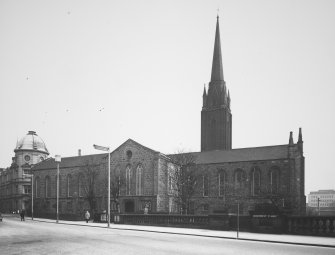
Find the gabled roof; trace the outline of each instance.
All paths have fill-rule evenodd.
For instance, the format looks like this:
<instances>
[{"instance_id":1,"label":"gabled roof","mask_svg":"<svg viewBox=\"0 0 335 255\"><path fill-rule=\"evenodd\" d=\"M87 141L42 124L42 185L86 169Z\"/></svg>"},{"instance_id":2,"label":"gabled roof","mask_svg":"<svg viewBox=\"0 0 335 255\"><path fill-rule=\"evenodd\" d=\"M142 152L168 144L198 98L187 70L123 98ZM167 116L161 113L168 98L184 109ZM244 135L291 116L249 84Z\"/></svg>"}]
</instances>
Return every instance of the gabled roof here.
<instances>
[{"instance_id":1,"label":"gabled roof","mask_svg":"<svg viewBox=\"0 0 335 255\"><path fill-rule=\"evenodd\" d=\"M98 164L104 161L104 158L108 158L106 153L103 154L96 154L80 156L68 157L61 158L60 167L63 168L77 167L84 166L88 163L91 164ZM33 170L57 169L57 165L54 158L49 158L35 165L32 169Z\"/></svg>"},{"instance_id":2,"label":"gabled roof","mask_svg":"<svg viewBox=\"0 0 335 255\"><path fill-rule=\"evenodd\" d=\"M194 152L190 153L195 157L196 164L211 164L229 162L257 161L265 160L269 160L284 159L288 157L288 145L278 145L276 146L254 147L248 148L244 148L228 150L217 150L201 152ZM167 156L172 156L171 154Z\"/></svg>"},{"instance_id":3,"label":"gabled roof","mask_svg":"<svg viewBox=\"0 0 335 255\"><path fill-rule=\"evenodd\" d=\"M118 147L114 150L111 152L113 153L118 150L122 147L128 144L132 144L131 143L135 144L135 145L140 147L153 153L158 153L160 152L156 151L144 146L141 144L129 138L130 139L128 139Z\"/></svg>"},{"instance_id":4,"label":"gabled roof","mask_svg":"<svg viewBox=\"0 0 335 255\"><path fill-rule=\"evenodd\" d=\"M85 166L87 163L92 164L98 164L104 162L107 158L107 153L102 153L104 154L96 154L80 156L68 157L61 158L60 168L64 168L76 167ZM41 162L40 162L33 167L32 170L33 170L56 169L57 165L54 158L49 158L45 160ZM112 154L123 146L127 145L128 144L135 144L135 145L140 147L153 153L159 153L158 151L155 151L149 148L142 145L131 139L129 139L126 141L110 153ZM164 156L164 154L159 154Z\"/></svg>"}]
</instances>

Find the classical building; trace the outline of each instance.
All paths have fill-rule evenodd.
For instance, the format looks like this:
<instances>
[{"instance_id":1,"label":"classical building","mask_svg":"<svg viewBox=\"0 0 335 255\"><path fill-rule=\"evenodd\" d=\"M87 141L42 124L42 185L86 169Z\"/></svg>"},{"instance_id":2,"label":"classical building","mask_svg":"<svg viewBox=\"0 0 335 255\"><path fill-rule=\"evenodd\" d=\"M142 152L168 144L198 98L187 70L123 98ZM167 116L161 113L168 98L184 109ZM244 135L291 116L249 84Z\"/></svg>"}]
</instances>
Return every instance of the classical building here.
<instances>
[{"instance_id":1,"label":"classical building","mask_svg":"<svg viewBox=\"0 0 335 255\"><path fill-rule=\"evenodd\" d=\"M143 213L147 207L150 213L180 213L208 214L219 212L236 213L238 204L240 209L240 213L245 215L255 213L283 213L291 215L303 215L306 208L304 190L304 162L302 133L300 128L297 142L293 142L293 135L291 131L287 144L248 148L232 149L232 114L230 104L231 99L223 74L219 27L219 18L217 20L211 78L208 89L204 88L201 116L201 151L197 152L166 155L144 146L130 139L111 152L111 179L112 185L111 194L112 210L124 213ZM92 208L96 211L106 210L106 204L107 190L106 186L107 172L107 155L100 154L62 158L60 165L60 214L82 214L84 209ZM56 199L56 162L51 158L35 165L33 169L34 177L36 202L35 207L38 212L54 214Z\"/></svg>"},{"instance_id":2,"label":"classical building","mask_svg":"<svg viewBox=\"0 0 335 255\"><path fill-rule=\"evenodd\" d=\"M7 212L16 212L19 210L30 208L31 186L31 167L47 158L49 154L44 142L36 133L35 131L29 131L23 138L18 141L14 151L15 155L12 159L12 163L10 167L4 169L0 169L0 211Z\"/></svg>"},{"instance_id":3,"label":"classical building","mask_svg":"<svg viewBox=\"0 0 335 255\"><path fill-rule=\"evenodd\" d=\"M307 213L313 215L335 215L335 190L320 190L316 191L313 191L308 194L308 204Z\"/></svg>"}]
</instances>

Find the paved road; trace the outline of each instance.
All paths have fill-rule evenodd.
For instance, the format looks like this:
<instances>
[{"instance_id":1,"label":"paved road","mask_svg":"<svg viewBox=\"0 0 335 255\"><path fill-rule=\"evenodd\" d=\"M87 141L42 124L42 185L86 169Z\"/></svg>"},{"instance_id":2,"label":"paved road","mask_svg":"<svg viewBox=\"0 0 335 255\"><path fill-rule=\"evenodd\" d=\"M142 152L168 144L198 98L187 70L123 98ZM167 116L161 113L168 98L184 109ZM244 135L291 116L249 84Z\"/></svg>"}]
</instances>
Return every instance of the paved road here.
<instances>
[{"instance_id":1,"label":"paved road","mask_svg":"<svg viewBox=\"0 0 335 255\"><path fill-rule=\"evenodd\" d=\"M207 237L188 236L172 234L144 232L124 230L67 225L32 221L21 222L18 218L6 218L4 222L0 223L0 254L111 254L134 254L138 255L145 254L209 254L306 254L334 254L334 248L314 247L256 242L237 240L222 239Z\"/></svg>"}]
</instances>

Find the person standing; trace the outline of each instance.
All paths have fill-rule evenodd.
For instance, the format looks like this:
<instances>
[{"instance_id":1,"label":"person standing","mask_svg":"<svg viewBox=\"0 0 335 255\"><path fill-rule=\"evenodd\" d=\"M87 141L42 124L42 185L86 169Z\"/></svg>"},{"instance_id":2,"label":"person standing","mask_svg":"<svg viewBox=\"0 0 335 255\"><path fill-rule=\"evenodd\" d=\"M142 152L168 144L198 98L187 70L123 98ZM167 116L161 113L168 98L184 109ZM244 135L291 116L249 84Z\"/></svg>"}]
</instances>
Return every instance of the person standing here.
<instances>
[{"instance_id":1,"label":"person standing","mask_svg":"<svg viewBox=\"0 0 335 255\"><path fill-rule=\"evenodd\" d=\"M90 214L89 211L86 211L85 214L85 218L87 224L90 218Z\"/></svg>"},{"instance_id":2,"label":"person standing","mask_svg":"<svg viewBox=\"0 0 335 255\"><path fill-rule=\"evenodd\" d=\"M23 210L25 209L21 210L20 214L21 218L21 221L25 221L25 210Z\"/></svg>"}]
</instances>

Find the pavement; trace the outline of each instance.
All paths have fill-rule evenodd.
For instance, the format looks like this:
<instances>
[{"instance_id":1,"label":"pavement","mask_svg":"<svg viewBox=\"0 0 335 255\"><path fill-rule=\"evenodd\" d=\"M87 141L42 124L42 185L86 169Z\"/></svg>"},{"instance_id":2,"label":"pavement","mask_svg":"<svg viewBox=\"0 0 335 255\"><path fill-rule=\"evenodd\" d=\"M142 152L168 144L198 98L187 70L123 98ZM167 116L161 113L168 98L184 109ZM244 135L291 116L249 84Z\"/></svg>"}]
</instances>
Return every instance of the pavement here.
<instances>
[{"instance_id":1,"label":"pavement","mask_svg":"<svg viewBox=\"0 0 335 255\"><path fill-rule=\"evenodd\" d=\"M328 237L308 236L298 235L276 234L253 233L249 232L239 232L237 239L237 231L228 231L186 228L166 227L154 226L136 225L118 224L110 223L110 229L140 231L162 233L180 235L186 235L206 237L216 238L233 239L248 241L275 243L310 246L324 247L335 248L335 237ZM107 228L107 223L97 223L90 221L87 224L86 221L75 221L61 220L57 223L59 224L76 225L81 226L103 228ZM57 224L55 220L40 218L34 218L34 221L44 222L52 224ZM17 217L19 216L7 215L2 215L5 217ZM27 222L33 219L26 217Z\"/></svg>"}]
</instances>

